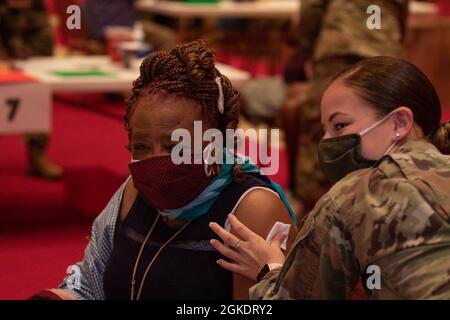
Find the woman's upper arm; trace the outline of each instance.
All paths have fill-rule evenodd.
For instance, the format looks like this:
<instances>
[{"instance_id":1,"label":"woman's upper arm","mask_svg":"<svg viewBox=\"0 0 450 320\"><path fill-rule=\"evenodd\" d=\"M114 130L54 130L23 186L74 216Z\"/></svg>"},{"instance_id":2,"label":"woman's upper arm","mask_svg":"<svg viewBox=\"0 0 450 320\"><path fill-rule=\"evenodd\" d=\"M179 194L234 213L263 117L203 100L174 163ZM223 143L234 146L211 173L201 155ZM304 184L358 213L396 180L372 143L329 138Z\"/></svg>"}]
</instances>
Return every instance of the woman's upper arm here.
<instances>
[{"instance_id":1,"label":"woman's upper arm","mask_svg":"<svg viewBox=\"0 0 450 320\"><path fill-rule=\"evenodd\" d=\"M268 235L274 224L279 221L280 222L291 225L288 240L288 247L295 237L297 232L297 230L284 204L278 196L272 192L264 189L255 189L248 194L241 202L237 208L235 214L238 219L251 230L263 238L267 238Z\"/></svg>"}]
</instances>

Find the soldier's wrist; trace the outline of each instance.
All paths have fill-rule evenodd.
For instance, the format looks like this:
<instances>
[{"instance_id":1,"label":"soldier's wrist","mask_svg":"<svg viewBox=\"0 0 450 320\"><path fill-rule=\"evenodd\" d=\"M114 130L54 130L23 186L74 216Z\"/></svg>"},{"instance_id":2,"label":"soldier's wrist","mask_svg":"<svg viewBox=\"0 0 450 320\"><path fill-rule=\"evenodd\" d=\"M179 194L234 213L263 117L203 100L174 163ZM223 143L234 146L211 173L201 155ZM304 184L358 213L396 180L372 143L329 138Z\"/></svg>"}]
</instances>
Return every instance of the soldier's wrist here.
<instances>
[{"instance_id":1,"label":"soldier's wrist","mask_svg":"<svg viewBox=\"0 0 450 320\"><path fill-rule=\"evenodd\" d=\"M259 270L256 277L256 282L260 282L269 272L279 269L284 265L280 263L266 263L268 264L264 264Z\"/></svg>"}]
</instances>

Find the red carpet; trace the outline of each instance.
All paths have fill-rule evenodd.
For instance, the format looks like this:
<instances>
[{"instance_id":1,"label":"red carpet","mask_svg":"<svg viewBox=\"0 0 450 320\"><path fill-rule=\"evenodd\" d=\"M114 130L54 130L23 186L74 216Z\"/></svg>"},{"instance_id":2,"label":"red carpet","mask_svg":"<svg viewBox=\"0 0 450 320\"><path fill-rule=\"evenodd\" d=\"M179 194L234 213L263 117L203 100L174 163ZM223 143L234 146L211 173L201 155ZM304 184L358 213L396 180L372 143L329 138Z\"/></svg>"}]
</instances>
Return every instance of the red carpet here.
<instances>
[{"instance_id":1,"label":"red carpet","mask_svg":"<svg viewBox=\"0 0 450 320\"><path fill-rule=\"evenodd\" d=\"M124 147L127 142L127 137L120 119L123 113L123 103L103 103L95 96L90 96L84 99L96 104L96 108L76 107L61 103L55 103L54 110L52 139L48 150L48 157L65 167L66 175L62 182L49 182L29 177L24 174L26 167L25 147L20 136L0 136L0 218L0 299L23 299L44 288L55 286L61 281L68 265L81 259L93 218L105 204L126 176L129 159L128 151ZM100 110L107 111L110 117L94 112Z\"/></svg>"},{"instance_id":2,"label":"red carpet","mask_svg":"<svg viewBox=\"0 0 450 320\"><path fill-rule=\"evenodd\" d=\"M49 228L25 231L8 233L4 232L0 235L0 250L1 254L0 261L0 299L26 299L31 295L45 288L55 287L61 282L65 275L66 268L71 264L82 259L84 248L88 242L86 238L90 233L90 225L84 224L85 225L61 226L56 226L53 228Z\"/></svg>"}]
</instances>

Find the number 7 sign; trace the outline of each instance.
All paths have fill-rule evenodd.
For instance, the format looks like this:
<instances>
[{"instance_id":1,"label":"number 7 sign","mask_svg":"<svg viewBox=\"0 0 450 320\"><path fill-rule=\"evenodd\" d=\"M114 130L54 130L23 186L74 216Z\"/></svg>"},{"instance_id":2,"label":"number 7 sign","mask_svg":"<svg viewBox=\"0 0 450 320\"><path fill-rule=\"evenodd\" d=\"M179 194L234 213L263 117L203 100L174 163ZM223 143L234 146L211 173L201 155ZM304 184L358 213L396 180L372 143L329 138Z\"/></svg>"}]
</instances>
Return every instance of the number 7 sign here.
<instances>
[{"instance_id":1,"label":"number 7 sign","mask_svg":"<svg viewBox=\"0 0 450 320\"><path fill-rule=\"evenodd\" d=\"M48 133L51 129L51 92L49 87L45 84L33 83L21 83L19 84L4 84L0 85L0 134L36 133Z\"/></svg>"}]
</instances>

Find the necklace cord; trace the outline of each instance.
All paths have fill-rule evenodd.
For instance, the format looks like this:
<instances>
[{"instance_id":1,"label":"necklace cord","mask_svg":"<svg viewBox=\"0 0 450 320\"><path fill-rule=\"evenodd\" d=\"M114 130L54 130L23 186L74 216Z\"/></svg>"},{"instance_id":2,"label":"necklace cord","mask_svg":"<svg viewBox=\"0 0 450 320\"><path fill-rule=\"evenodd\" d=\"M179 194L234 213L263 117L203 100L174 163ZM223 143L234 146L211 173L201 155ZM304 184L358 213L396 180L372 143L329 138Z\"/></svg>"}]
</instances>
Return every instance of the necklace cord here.
<instances>
[{"instance_id":1,"label":"necklace cord","mask_svg":"<svg viewBox=\"0 0 450 320\"><path fill-rule=\"evenodd\" d=\"M146 236L138 254L137 258L134 265L131 284L131 292L130 294L131 300L139 300L141 296L142 290L149 271L159 255L170 242L175 238L189 225L191 221L187 223L181 228L167 241L161 246L152 259L149 263L146 269L142 279L139 286L138 292L135 298L135 287L136 281L135 279L138 265L145 247L151 234L152 234L161 215L162 214L158 214L158 215Z\"/></svg>"}]
</instances>

